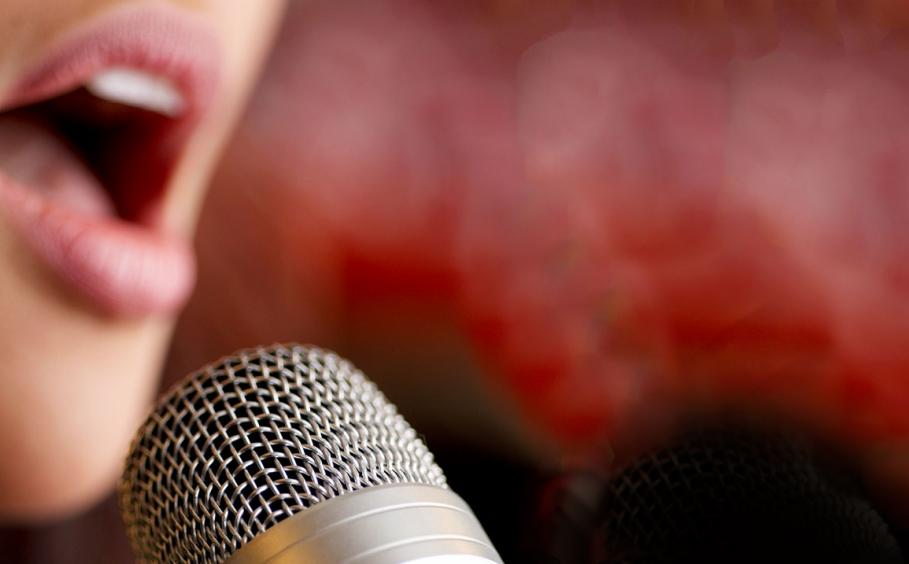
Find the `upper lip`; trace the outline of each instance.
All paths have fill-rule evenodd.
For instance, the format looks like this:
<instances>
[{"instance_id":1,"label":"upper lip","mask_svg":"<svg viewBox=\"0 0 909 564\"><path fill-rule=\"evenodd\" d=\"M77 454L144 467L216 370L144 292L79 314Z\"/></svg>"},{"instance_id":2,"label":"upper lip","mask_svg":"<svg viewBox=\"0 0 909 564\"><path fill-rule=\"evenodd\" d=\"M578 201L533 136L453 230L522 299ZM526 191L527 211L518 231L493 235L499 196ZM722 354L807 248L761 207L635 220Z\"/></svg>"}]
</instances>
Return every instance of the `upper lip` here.
<instances>
[{"instance_id":1,"label":"upper lip","mask_svg":"<svg viewBox=\"0 0 909 564\"><path fill-rule=\"evenodd\" d=\"M175 16L163 10L157 10L152 14L139 11L107 16L87 29L79 29L60 40L38 64L27 71L0 100L0 112L59 95L78 87L97 72L111 67L122 66L144 71L167 78L179 89L187 103L186 110L180 120L196 119L208 105L214 94L218 80L217 49L215 38L201 25L197 28L182 21L177 25L175 18L185 19L185 15Z\"/></svg>"}]
</instances>

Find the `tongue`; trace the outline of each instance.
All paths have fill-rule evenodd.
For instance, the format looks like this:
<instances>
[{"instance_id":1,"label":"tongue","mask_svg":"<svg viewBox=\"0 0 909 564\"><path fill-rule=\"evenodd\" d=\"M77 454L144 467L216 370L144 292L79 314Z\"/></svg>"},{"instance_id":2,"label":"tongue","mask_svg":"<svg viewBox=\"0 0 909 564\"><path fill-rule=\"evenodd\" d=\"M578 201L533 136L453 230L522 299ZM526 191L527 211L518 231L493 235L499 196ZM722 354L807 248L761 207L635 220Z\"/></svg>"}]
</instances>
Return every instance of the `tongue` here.
<instances>
[{"instance_id":1,"label":"tongue","mask_svg":"<svg viewBox=\"0 0 909 564\"><path fill-rule=\"evenodd\" d=\"M48 199L75 211L93 216L110 216L115 213L111 202L103 186L69 145L54 132L51 127L38 120L14 115L0 116L0 175L7 175L23 186L40 193Z\"/></svg>"}]
</instances>

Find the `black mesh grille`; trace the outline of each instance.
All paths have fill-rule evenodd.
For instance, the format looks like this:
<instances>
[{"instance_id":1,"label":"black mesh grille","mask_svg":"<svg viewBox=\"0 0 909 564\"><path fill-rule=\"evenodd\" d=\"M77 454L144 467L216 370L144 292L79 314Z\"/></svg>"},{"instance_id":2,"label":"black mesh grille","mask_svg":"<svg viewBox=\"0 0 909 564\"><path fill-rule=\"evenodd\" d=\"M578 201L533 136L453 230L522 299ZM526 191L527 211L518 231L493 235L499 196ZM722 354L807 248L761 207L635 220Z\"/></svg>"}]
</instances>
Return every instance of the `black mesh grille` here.
<instances>
[{"instance_id":1,"label":"black mesh grille","mask_svg":"<svg viewBox=\"0 0 909 564\"><path fill-rule=\"evenodd\" d=\"M624 564L694 562L818 562L866 564L903 563L900 548L881 515L858 493L858 488L842 473L832 470L807 444L773 433L727 430L720 432L703 431L687 435L669 447L650 453L607 482L599 510L599 544L595 560L608 564Z\"/></svg>"}]
</instances>

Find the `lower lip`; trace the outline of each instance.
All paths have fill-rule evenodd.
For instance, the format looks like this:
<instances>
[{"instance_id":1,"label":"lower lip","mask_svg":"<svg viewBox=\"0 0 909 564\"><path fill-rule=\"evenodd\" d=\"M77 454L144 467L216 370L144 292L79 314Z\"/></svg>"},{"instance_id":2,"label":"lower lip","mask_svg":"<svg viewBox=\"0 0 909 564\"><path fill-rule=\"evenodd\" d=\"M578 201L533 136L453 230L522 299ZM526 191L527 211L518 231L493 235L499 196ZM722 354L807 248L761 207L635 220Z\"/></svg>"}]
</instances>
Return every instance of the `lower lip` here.
<instances>
[{"instance_id":1,"label":"lower lip","mask_svg":"<svg viewBox=\"0 0 909 564\"><path fill-rule=\"evenodd\" d=\"M119 317L142 317L159 314L163 315L172 313L185 303L193 287L195 274L195 259L189 243L145 227L122 221L115 217L96 217L78 213L55 204L0 173L0 207L8 212L10 222L33 250L67 287L105 313Z\"/></svg>"}]
</instances>

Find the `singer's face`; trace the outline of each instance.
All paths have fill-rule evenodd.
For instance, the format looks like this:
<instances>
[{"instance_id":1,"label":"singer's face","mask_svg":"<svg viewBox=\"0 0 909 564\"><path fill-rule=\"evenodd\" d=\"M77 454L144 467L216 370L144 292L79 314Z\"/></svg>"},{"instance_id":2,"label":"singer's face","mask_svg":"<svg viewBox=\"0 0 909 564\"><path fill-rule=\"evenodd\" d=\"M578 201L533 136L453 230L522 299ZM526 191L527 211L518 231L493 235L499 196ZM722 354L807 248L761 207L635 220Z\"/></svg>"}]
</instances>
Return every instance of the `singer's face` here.
<instances>
[{"instance_id":1,"label":"singer's face","mask_svg":"<svg viewBox=\"0 0 909 564\"><path fill-rule=\"evenodd\" d=\"M83 506L111 486L127 442L153 391L173 319L194 286L194 260L190 238L209 173L259 66L281 7L281 0L183 0L163 1L65 0L3 0L0 4L0 262L0 387L0 518L49 515Z\"/></svg>"}]
</instances>

